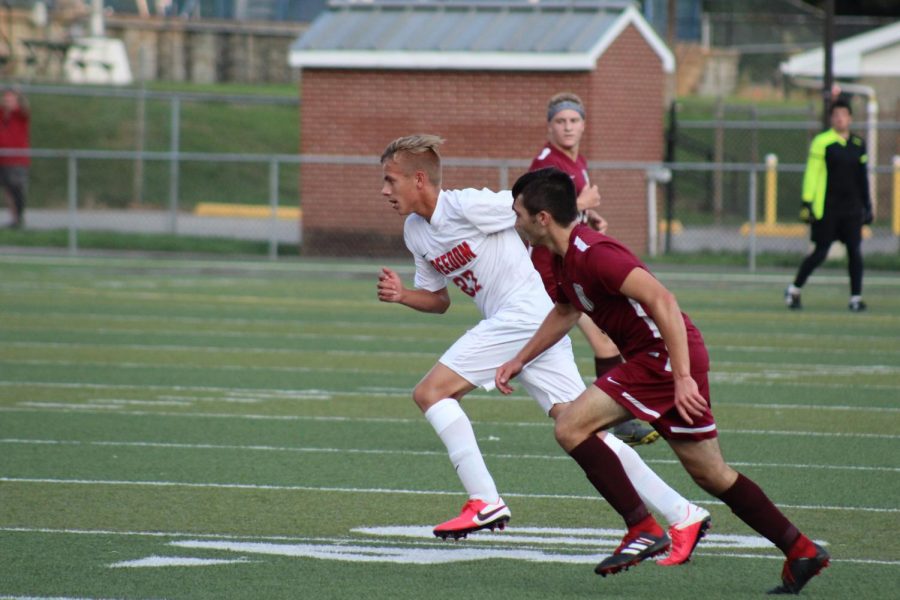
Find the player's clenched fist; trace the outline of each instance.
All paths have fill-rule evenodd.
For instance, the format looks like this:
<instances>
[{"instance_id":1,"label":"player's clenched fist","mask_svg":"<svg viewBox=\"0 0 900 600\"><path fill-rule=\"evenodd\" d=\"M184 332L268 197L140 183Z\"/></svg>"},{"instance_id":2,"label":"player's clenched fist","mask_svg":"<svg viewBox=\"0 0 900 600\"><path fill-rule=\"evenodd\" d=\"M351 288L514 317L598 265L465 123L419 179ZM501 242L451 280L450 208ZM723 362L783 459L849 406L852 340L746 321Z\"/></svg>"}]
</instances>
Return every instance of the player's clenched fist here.
<instances>
[{"instance_id":1,"label":"player's clenched fist","mask_svg":"<svg viewBox=\"0 0 900 600\"><path fill-rule=\"evenodd\" d=\"M594 210L589 209L584 211L584 219L586 224L596 231L605 234L608 228L608 223L605 218L600 215Z\"/></svg>"},{"instance_id":2,"label":"player's clenched fist","mask_svg":"<svg viewBox=\"0 0 900 600\"><path fill-rule=\"evenodd\" d=\"M599 207L601 199L601 196L597 185L586 186L577 197L576 204L579 211L584 211L590 209Z\"/></svg>"},{"instance_id":3,"label":"player's clenched fist","mask_svg":"<svg viewBox=\"0 0 900 600\"><path fill-rule=\"evenodd\" d=\"M401 302L403 287L402 280L396 272L388 268L383 267L378 279L377 289L378 299L383 302Z\"/></svg>"}]
</instances>

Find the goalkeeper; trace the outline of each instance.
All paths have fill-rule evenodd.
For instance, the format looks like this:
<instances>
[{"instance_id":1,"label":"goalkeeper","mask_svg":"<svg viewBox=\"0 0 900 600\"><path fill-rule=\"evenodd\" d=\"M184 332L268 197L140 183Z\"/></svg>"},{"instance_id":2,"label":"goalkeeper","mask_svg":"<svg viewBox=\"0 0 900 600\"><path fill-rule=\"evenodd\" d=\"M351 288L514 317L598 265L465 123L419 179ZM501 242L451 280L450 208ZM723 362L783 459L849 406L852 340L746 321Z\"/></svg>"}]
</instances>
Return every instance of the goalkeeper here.
<instances>
[{"instance_id":1,"label":"goalkeeper","mask_svg":"<svg viewBox=\"0 0 900 600\"><path fill-rule=\"evenodd\" d=\"M840 241L846 245L850 286L849 310L856 313L867 309L862 297L863 261L861 245L862 239L862 225L872 223L873 215L867 175L867 154L864 140L850 132L851 110L847 102L839 99L833 103L830 109L831 128L815 137L811 145L803 182L803 203L800 218L811 225L811 238L815 245L813 250L802 262L793 283L785 290L785 303L789 309L801 309L801 289L814 270L824 261L833 242Z\"/></svg>"}]
</instances>

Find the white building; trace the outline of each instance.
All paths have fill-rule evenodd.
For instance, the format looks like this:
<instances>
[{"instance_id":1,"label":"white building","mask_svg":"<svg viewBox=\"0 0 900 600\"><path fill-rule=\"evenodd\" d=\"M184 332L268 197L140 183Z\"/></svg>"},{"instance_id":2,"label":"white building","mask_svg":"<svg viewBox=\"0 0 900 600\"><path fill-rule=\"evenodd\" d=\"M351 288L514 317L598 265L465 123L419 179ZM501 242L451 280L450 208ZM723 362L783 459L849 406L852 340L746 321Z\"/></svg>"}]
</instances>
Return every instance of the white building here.
<instances>
[{"instance_id":1,"label":"white building","mask_svg":"<svg viewBox=\"0 0 900 600\"><path fill-rule=\"evenodd\" d=\"M863 34L850 37L835 43L833 47L833 73L836 81L854 83L871 87L875 91L881 111L893 111L900 101L900 21L875 29ZM809 78L821 80L824 70L824 50L820 48L796 55L781 65L781 72L792 78Z\"/></svg>"}]
</instances>

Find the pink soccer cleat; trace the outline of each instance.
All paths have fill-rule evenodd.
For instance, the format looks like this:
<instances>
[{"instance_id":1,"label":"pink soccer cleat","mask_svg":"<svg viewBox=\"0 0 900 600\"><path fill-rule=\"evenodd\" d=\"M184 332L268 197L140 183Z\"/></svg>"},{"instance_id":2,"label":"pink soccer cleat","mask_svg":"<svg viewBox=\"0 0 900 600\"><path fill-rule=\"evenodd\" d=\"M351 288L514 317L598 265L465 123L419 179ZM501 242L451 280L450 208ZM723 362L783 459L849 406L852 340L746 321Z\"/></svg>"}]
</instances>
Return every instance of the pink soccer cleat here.
<instances>
[{"instance_id":1,"label":"pink soccer cleat","mask_svg":"<svg viewBox=\"0 0 900 600\"><path fill-rule=\"evenodd\" d=\"M511 516L511 512L502 499L498 498L496 503L488 503L481 500L471 499L465 503L459 516L436 526L433 531L434 535L443 539L450 537L454 539L464 538L470 533L484 529L496 530L494 528L504 529Z\"/></svg>"},{"instance_id":2,"label":"pink soccer cleat","mask_svg":"<svg viewBox=\"0 0 900 600\"><path fill-rule=\"evenodd\" d=\"M669 528L667 533L672 542L671 549L667 557L656 562L663 566L674 566L688 562L699 541L705 534L711 524L711 517L708 511L691 503L688 508L688 514L685 519Z\"/></svg>"}]
</instances>

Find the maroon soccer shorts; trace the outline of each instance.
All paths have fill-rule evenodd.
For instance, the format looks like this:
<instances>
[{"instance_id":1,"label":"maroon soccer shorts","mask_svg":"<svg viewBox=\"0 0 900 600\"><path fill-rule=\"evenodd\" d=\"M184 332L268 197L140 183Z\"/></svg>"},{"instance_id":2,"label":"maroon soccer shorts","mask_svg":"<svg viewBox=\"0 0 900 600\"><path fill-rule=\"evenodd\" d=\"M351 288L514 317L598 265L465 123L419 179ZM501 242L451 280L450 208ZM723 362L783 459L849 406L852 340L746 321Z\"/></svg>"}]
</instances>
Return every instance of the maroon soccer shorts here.
<instances>
[{"instance_id":1,"label":"maroon soccer shorts","mask_svg":"<svg viewBox=\"0 0 900 600\"><path fill-rule=\"evenodd\" d=\"M707 371L692 374L700 393L707 400L707 409L701 417L693 417L693 423L689 424L679 415L674 403L674 381L671 372L664 370L665 364L661 359L649 357L633 358L611 370L595 381L594 385L603 391L637 418L649 422L665 439L698 441L717 437L717 427L710 407L710 397Z\"/></svg>"}]
</instances>

